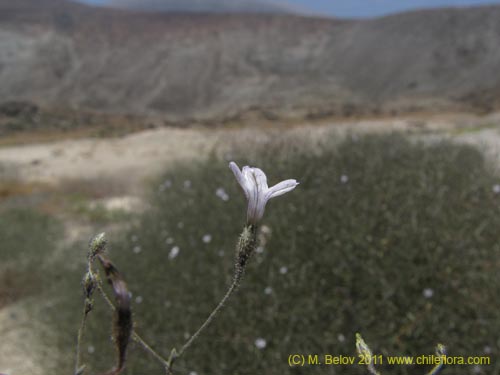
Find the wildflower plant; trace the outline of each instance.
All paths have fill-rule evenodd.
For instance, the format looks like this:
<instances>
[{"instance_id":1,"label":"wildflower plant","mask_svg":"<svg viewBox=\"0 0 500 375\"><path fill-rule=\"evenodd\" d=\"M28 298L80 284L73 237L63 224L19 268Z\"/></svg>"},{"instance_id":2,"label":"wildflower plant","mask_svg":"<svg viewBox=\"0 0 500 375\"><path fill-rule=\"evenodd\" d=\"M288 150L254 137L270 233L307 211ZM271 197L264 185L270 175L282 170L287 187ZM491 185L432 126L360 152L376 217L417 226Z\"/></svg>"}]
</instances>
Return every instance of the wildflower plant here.
<instances>
[{"instance_id":1,"label":"wildflower plant","mask_svg":"<svg viewBox=\"0 0 500 375\"><path fill-rule=\"evenodd\" d=\"M175 360L181 357L203 331L213 320L239 285L242 279L249 259L257 247L258 241L258 225L263 216L268 200L291 191L298 185L297 181L292 179L283 181L269 188L267 184L267 177L261 169L246 166L240 171L236 163L232 162L229 165L242 189L248 202L246 223L237 243L233 278L232 282L224 296L202 324L187 340L179 350L173 347L168 358L164 358L147 343L134 329L131 305L131 295L123 278L106 254L106 240L103 232L90 241L89 247L87 271L83 277L84 302L83 315L77 339L75 375L83 375L85 371L81 358L81 348L87 319L94 306L93 294L97 290L114 312L113 329L113 339L116 349L117 357L116 366L104 375L117 375L124 369L128 345L131 338L161 363L166 374L172 374ZM113 290L116 302L114 303L104 290L98 271L94 270L94 261L98 259ZM208 242L206 234L203 242Z\"/></svg>"}]
</instances>

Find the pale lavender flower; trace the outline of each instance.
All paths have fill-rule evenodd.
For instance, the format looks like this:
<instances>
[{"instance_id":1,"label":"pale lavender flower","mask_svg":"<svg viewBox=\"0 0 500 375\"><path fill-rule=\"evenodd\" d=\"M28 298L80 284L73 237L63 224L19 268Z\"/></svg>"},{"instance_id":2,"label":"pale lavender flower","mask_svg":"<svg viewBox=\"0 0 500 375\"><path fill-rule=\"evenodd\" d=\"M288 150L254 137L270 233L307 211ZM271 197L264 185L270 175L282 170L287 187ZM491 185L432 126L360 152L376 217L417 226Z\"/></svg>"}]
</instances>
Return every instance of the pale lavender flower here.
<instances>
[{"instance_id":1,"label":"pale lavender flower","mask_svg":"<svg viewBox=\"0 0 500 375\"><path fill-rule=\"evenodd\" d=\"M425 288L422 293L425 298L429 298L428 299L433 297L434 293L433 289L429 288Z\"/></svg>"},{"instance_id":2,"label":"pale lavender flower","mask_svg":"<svg viewBox=\"0 0 500 375\"><path fill-rule=\"evenodd\" d=\"M228 201L229 200L229 196L226 191L222 188L221 187L217 189L215 195L216 193L216 196L220 198L220 199L224 201Z\"/></svg>"},{"instance_id":3,"label":"pale lavender flower","mask_svg":"<svg viewBox=\"0 0 500 375\"><path fill-rule=\"evenodd\" d=\"M174 246L171 250L168 256L171 260L175 258L179 255L180 249L178 246Z\"/></svg>"},{"instance_id":4,"label":"pale lavender flower","mask_svg":"<svg viewBox=\"0 0 500 375\"><path fill-rule=\"evenodd\" d=\"M266 176L262 170L258 168L254 168L246 166L240 171L240 170L236 163L230 162L229 166L243 190L248 201L247 218L247 222L250 224L256 224L262 217L264 213L266 204L269 199L282 195L294 189L299 183L293 179L286 180L279 183L270 188L268 187Z\"/></svg>"},{"instance_id":5,"label":"pale lavender flower","mask_svg":"<svg viewBox=\"0 0 500 375\"><path fill-rule=\"evenodd\" d=\"M257 338L254 343L257 348L260 349L264 349L267 345L267 343L265 339L263 338Z\"/></svg>"}]
</instances>

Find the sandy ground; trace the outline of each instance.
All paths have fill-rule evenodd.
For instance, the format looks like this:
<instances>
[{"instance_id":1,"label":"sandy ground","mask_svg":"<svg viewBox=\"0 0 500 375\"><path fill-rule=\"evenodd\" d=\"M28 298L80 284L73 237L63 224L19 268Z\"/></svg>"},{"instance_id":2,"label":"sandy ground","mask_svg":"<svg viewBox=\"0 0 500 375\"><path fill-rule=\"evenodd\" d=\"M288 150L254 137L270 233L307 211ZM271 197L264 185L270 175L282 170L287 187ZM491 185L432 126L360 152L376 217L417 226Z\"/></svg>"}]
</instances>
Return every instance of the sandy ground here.
<instances>
[{"instance_id":1,"label":"sandy ground","mask_svg":"<svg viewBox=\"0 0 500 375\"><path fill-rule=\"evenodd\" d=\"M22 375L26 374L33 375L43 375L47 373L43 363L55 363L54 352L51 348L40 344L44 339L45 331L42 335L43 330L39 330L40 327L34 322L32 317L27 314L24 300L0 309L0 373L8 375Z\"/></svg>"},{"instance_id":2,"label":"sandy ground","mask_svg":"<svg viewBox=\"0 0 500 375\"><path fill-rule=\"evenodd\" d=\"M492 146L500 143L500 137L495 129L500 125L500 113L487 116L457 115L425 116L371 120L363 120L316 124L306 124L285 130L279 128L263 129L242 129L236 130L220 129L214 130L204 129L186 129L166 128L149 130L114 139L87 139L60 141L49 143L4 147L0 147L0 163L7 167L6 173L27 181L40 181L51 184L56 184L63 179L91 179L105 176L118 178L128 184L132 190L145 179L152 177L172 163L197 159L205 157L211 152L227 149L229 145L239 141L252 142L264 141L270 137L296 136L302 139L319 140L327 133L408 131L422 133L454 134L455 138L462 138L470 142L485 142Z\"/></svg>"},{"instance_id":3,"label":"sandy ground","mask_svg":"<svg viewBox=\"0 0 500 375\"><path fill-rule=\"evenodd\" d=\"M449 139L478 145L487 153L494 167L500 165L500 113L480 117L460 114L383 119L336 122L325 122L321 124L305 124L287 129L278 127L267 129L180 129L166 128L149 130L114 139L83 139L17 146L0 147L0 165L5 166L0 172L0 179L12 179L28 183L42 183L55 188L66 181L73 181L73 186L82 180L113 181L122 187L106 198L105 207L112 209L134 209L141 204L141 194L147 181L175 163L205 158L213 152L220 153L226 152L236 145L265 142L276 137L295 139L308 143L313 147L324 139L327 134L334 133L341 137L351 133L404 131L430 139ZM0 373L37 375L43 373L38 361L41 356L46 358L51 353L40 353L40 338L35 336L27 323L30 319L24 311L23 300L0 310ZM92 228L69 225L68 230L68 240L72 241L91 232Z\"/></svg>"},{"instance_id":4,"label":"sandy ground","mask_svg":"<svg viewBox=\"0 0 500 375\"><path fill-rule=\"evenodd\" d=\"M51 143L27 145L0 148L0 163L6 165L9 173L15 173L16 177L29 181L40 181L51 184L55 184L59 181L66 179L90 179L103 177L117 177L126 176L130 183L135 186L136 182L163 170L167 162L195 159L207 154L214 146L216 137L207 131L199 130L159 129L132 134L122 138L112 139L87 139L60 141Z\"/></svg>"}]
</instances>

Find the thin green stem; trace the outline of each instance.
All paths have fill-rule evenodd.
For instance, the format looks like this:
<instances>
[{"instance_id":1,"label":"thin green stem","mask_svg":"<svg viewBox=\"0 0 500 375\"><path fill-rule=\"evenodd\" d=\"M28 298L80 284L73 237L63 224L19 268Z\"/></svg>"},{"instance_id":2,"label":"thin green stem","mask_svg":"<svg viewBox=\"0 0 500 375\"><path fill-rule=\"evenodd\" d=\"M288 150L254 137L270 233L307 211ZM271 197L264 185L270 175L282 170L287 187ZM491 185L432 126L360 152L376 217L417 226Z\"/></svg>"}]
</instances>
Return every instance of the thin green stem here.
<instances>
[{"instance_id":1,"label":"thin green stem","mask_svg":"<svg viewBox=\"0 0 500 375\"><path fill-rule=\"evenodd\" d=\"M165 368L169 368L167 361L160 355L149 345L145 342L145 341L137 332L133 331L132 334L134 341L138 343L145 350L155 357L158 361L160 361Z\"/></svg>"},{"instance_id":2,"label":"thin green stem","mask_svg":"<svg viewBox=\"0 0 500 375\"><path fill-rule=\"evenodd\" d=\"M84 366L82 366L82 361L81 348L84 335L85 328L88 315L92 309L92 296L94 289L95 285L95 281L94 276L92 272L92 265L90 261L89 261L86 275L84 277L83 283L85 290L85 297L84 301L82 319L78 332L76 348L76 353L75 368L74 375L78 375L82 374Z\"/></svg>"},{"instance_id":3,"label":"thin green stem","mask_svg":"<svg viewBox=\"0 0 500 375\"><path fill-rule=\"evenodd\" d=\"M116 308L111 300L106 293L102 287L102 286L99 282L98 286L98 290L103 298L107 303L110 308L114 311Z\"/></svg>"},{"instance_id":4,"label":"thin green stem","mask_svg":"<svg viewBox=\"0 0 500 375\"><path fill-rule=\"evenodd\" d=\"M442 364L437 364L431 371L426 374L428 375L435 375L439 374L439 373L444 367L445 366L441 363Z\"/></svg>"},{"instance_id":5,"label":"thin green stem","mask_svg":"<svg viewBox=\"0 0 500 375\"><path fill-rule=\"evenodd\" d=\"M189 348L192 343L200 334L213 320L217 314L222 308L226 302L236 289L239 284L241 277L235 276L231 285L226 293L214 310L210 314L203 324L199 328L189 339L183 346L173 359L181 357L185 351Z\"/></svg>"},{"instance_id":6,"label":"thin green stem","mask_svg":"<svg viewBox=\"0 0 500 375\"><path fill-rule=\"evenodd\" d=\"M425 375L437 375L444 367L446 356L446 347L442 344L438 344L436 347L436 352L435 350L436 356L438 356L441 360Z\"/></svg>"},{"instance_id":7,"label":"thin green stem","mask_svg":"<svg viewBox=\"0 0 500 375\"><path fill-rule=\"evenodd\" d=\"M243 276L247 262L254 250L257 242L257 225L248 225L245 226L237 244L236 253L235 271L232 283L226 293L215 308L208 317L198 329L187 341L178 352L174 348L171 353L168 363L169 367L172 368L173 362L178 358L182 356L186 350L190 347L193 342L200 334L212 321L227 301L237 288Z\"/></svg>"},{"instance_id":8,"label":"thin green stem","mask_svg":"<svg viewBox=\"0 0 500 375\"><path fill-rule=\"evenodd\" d=\"M74 374L76 375L80 374L82 365L81 367L81 344L83 340L84 332L88 313L87 302L86 300L85 303L83 310L83 315L80 327L78 331L77 343L76 348L76 358L75 369Z\"/></svg>"}]
</instances>

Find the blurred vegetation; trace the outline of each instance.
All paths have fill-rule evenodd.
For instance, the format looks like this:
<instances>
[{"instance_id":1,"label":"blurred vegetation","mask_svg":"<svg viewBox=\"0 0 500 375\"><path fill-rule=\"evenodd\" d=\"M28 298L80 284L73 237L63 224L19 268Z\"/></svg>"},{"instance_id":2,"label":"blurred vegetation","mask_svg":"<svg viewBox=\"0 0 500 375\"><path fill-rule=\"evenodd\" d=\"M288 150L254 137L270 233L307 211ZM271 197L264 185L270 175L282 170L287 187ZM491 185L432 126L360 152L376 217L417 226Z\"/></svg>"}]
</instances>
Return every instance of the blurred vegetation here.
<instances>
[{"instance_id":1,"label":"blurred vegetation","mask_svg":"<svg viewBox=\"0 0 500 375\"><path fill-rule=\"evenodd\" d=\"M333 139L315 152L305 151L300 145L280 143L265 146L251 153L237 150L233 156L240 163L262 167L271 183L294 177L302 184L293 192L270 202L262 223L270 230L261 249L251 260L241 287L215 321L176 364L177 374L310 374L364 374L364 367L320 366L289 368L287 363L290 353L355 355L355 332L361 332L375 354L392 355L412 355L433 354L437 342L447 344L449 355L491 355L492 365L480 369L466 366L444 369L447 374L494 373L500 372L499 349L500 244L498 240L500 194L495 193L498 178L489 171L480 152L472 147L441 143L426 144L395 136L351 136L340 144ZM133 293L136 330L166 357L173 346L179 348L209 314L230 284L235 243L244 223L246 202L224 160L215 157L203 163L171 169L153 188L152 207L121 239L110 238L110 257L124 275ZM56 374L70 373L73 362L73 350L81 309L79 281L84 271L85 243L70 250L68 257L75 260L65 282L55 289L60 299L39 316L60 333L54 345L67 355L57 368ZM110 312L97 296L97 307L90 320L84 348L91 373L107 369L113 361L110 339ZM162 374L162 368L136 345L132 345L126 374ZM383 374L424 374L428 368L378 367Z\"/></svg>"},{"instance_id":2,"label":"blurred vegetation","mask_svg":"<svg viewBox=\"0 0 500 375\"><path fill-rule=\"evenodd\" d=\"M47 280L46 268L55 249L56 236L61 228L54 219L32 210L10 209L0 211L0 252L1 256L0 267L0 308L24 297L40 293L44 290L44 284Z\"/></svg>"},{"instance_id":3,"label":"blurred vegetation","mask_svg":"<svg viewBox=\"0 0 500 375\"><path fill-rule=\"evenodd\" d=\"M92 112L78 111L61 108L44 109L29 101L16 100L14 101L0 102L0 145L27 143L65 139L71 139L87 137L119 137L135 131L153 128L163 124L155 123L150 120L131 115L122 115L100 114Z\"/></svg>"}]
</instances>

